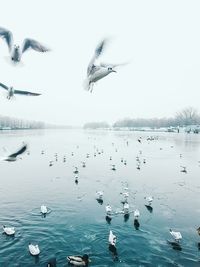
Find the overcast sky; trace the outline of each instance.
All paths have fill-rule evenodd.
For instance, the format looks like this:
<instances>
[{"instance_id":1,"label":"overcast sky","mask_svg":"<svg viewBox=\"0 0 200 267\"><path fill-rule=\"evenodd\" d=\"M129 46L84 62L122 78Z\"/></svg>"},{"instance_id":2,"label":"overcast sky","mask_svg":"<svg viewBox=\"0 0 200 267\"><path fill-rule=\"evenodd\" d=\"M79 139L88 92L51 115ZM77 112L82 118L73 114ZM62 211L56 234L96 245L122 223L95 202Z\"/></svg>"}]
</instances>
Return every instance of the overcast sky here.
<instances>
[{"instance_id":1,"label":"overcast sky","mask_svg":"<svg viewBox=\"0 0 200 267\"><path fill-rule=\"evenodd\" d=\"M1 1L1 26L13 31L15 43L21 44L24 38L29 37L37 40L49 46L53 52L42 54L31 50L23 55L23 66L11 66L4 57L8 56L8 49L4 41L0 41L0 81L8 85L12 85L17 89L41 92L43 96L37 97L29 97L17 96L15 100L8 101L1 90L0 95L0 114L60 124L75 125L81 125L89 121L107 121L111 123L121 118L128 117L154 117L173 116L175 112L187 106L199 107L200 91L200 1L166 0L167 1L100 0L36 0L32 1L22 0L15 1L9 0ZM102 58L103 62L115 63L130 61L129 65L119 68L117 74L113 73L98 82L95 86L92 94L84 90L82 85L86 75L87 66L99 41L105 37L110 37L110 41Z\"/></svg>"}]
</instances>

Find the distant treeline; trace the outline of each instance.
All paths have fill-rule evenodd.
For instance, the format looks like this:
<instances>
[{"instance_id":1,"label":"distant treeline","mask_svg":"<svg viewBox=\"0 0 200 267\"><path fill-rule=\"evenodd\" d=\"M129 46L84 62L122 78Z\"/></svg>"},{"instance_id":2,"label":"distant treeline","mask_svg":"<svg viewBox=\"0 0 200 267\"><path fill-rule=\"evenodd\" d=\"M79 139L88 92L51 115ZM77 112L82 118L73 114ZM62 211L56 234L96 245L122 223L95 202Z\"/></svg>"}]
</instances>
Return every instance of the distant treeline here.
<instances>
[{"instance_id":1,"label":"distant treeline","mask_svg":"<svg viewBox=\"0 0 200 267\"><path fill-rule=\"evenodd\" d=\"M198 112L195 108L191 107L188 107L179 112L177 112L173 118L149 118L151 119L139 118L135 119L129 118L125 118L117 121L112 125L111 126L107 123L105 122L101 122L97 123L97 122L86 123L84 126L85 129L89 128L92 129L102 128L117 127L148 127L152 128L169 127L185 126L192 125L200 125L200 116Z\"/></svg>"},{"instance_id":2,"label":"distant treeline","mask_svg":"<svg viewBox=\"0 0 200 267\"><path fill-rule=\"evenodd\" d=\"M110 127L108 123L106 122L91 122L84 124L83 128L86 129L92 129L105 128L109 128Z\"/></svg>"},{"instance_id":3,"label":"distant treeline","mask_svg":"<svg viewBox=\"0 0 200 267\"><path fill-rule=\"evenodd\" d=\"M45 128L45 123L43 122L35 121L31 121L20 119L13 118L6 116L4 116L0 115L0 130L5 129L41 129Z\"/></svg>"}]
</instances>

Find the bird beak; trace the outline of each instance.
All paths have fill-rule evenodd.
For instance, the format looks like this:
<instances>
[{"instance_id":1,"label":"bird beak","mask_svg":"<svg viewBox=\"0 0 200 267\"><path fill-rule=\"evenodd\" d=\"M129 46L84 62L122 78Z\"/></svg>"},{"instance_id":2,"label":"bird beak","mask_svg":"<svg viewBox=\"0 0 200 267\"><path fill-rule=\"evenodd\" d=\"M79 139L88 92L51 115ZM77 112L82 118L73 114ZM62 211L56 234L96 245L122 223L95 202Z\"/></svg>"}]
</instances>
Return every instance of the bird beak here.
<instances>
[{"instance_id":1,"label":"bird beak","mask_svg":"<svg viewBox=\"0 0 200 267\"><path fill-rule=\"evenodd\" d=\"M115 70L113 70L111 71L117 73L117 71Z\"/></svg>"}]
</instances>

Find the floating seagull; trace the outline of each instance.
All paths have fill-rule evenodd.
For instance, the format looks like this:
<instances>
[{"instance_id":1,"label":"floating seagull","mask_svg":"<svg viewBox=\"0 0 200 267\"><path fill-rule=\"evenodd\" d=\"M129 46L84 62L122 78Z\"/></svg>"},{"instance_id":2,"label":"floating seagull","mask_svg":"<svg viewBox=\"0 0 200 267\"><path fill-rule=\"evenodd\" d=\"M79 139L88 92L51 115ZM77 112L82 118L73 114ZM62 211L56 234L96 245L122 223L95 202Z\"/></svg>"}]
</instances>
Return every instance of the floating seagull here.
<instances>
[{"instance_id":1,"label":"floating seagull","mask_svg":"<svg viewBox=\"0 0 200 267\"><path fill-rule=\"evenodd\" d=\"M40 251L40 250L38 245L34 245L30 243L28 246L30 254L34 256L35 256L39 255Z\"/></svg>"},{"instance_id":2,"label":"floating seagull","mask_svg":"<svg viewBox=\"0 0 200 267\"><path fill-rule=\"evenodd\" d=\"M184 166L179 166L182 168L181 172L187 173L186 167Z\"/></svg>"},{"instance_id":3,"label":"floating seagull","mask_svg":"<svg viewBox=\"0 0 200 267\"><path fill-rule=\"evenodd\" d=\"M102 200L103 198L103 191L97 191L96 194L96 199L98 200Z\"/></svg>"},{"instance_id":4,"label":"floating seagull","mask_svg":"<svg viewBox=\"0 0 200 267\"><path fill-rule=\"evenodd\" d=\"M45 205L41 205L41 213L44 215L46 215L48 211L47 207Z\"/></svg>"},{"instance_id":5,"label":"floating seagull","mask_svg":"<svg viewBox=\"0 0 200 267\"><path fill-rule=\"evenodd\" d=\"M111 215L112 211L112 209L110 205L109 204L105 207L107 215Z\"/></svg>"},{"instance_id":6,"label":"floating seagull","mask_svg":"<svg viewBox=\"0 0 200 267\"><path fill-rule=\"evenodd\" d=\"M86 163L84 162L82 162L82 167L85 168L86 167Z\"/></svg>"},{"instance_id":7,"label":"floating seagull","mask_svg":"<svg viewBox=\"0 0 200 267\"><path fill-rule=\"evenodd\" d=\"M78 176L76 176L75 179L75 183L78 184Z\"/></svg>"},{"instance_id":8,"label":"floating seagull","mask_svg":"<svg viewBox=\"0 0 200 267\"><path fill-rule=\"evenodd\" d=\"M22 55L25 52L30 48L38 52L46 52L51 50L49 49L37 41L29 38L25 39L21 48L20 47L19 45L15 45L13 42L13 36L12 32L4 28L0 27L0 37L4 39L5 39L6 43L7 43L10 55L12 62L17 63L21 61Z\"/></svg>"},{"instance_id":9,"label":"floating seagull","mask_svg":"<svg viewBox=\"0 0 200 267\"><path fill-rule=\"evenodd\" d=\"M53 160L49 161L49 167L53 166L53 161L51 161Z\"/></svg>"},{"instance_id":10,"label":"floating seagull","mask_svg":"<svg viewBox=\"0 0 200 267\"><path fill-rule=\"evenodd\" d=\"M2 159L2 160L11 162L16 161L18 156L24 153L27 149L27 144L23 144L23 146L14 153L13 153Z\"/></svg>"},{"instance_id":11,"label":"floating seagull","mask_svg":"<svg viewBox=\"0 0 200 267\"><path fill-rule=\"evenodd\" d=\"M27 91L17 90L16 91L13 87L9 87L5 85L2 83L0 83L0 87L6 90L7 90L7 99L9 99L9 100L17 94L19 95L32 96L38 96L42 94L38 93L35 93Z\"/></svg>"},{"instance_id":12,"label":"floating seagull","mask_svg":"<svg viewBox=\"0 0 200 267\"><path fill-rule=\"evenodd\" d=\"M115 246L116 244L117 238L116 237L110 229L109 238L108 240L111 245Z\"/></svg>"},{"instance_id":13,"label":"floating seagull","mask_svg":"<svg viewBox=\"0 0 200 267\"><path fill-rule=\"evenodd\" d=\"M124 204L128 202L129 192L124 192L119 194L122 194L123 198L121 202Z\"/></svg>"},{"instance_id":14,"label":"floating seagull","mask_svg":"<svg viewBox=\"0 0 200 267\"><path fill-rule=\"evenodd\" d=\"M111 170L116 171L116 169L115 165L110 165L112 166Z\"/></svg>"},{"instance_id":15,"label":"floating seagull","mask_svg":"<svg viewBox=\"0 0 200 267\"><path fill-rule=\"evenodd\" d=\"M78 174L79 173L78 168L79 167L75 167L75 169L73 173L76 174Z\"/></svg>"},{"instance_id":16,"label":"floating seagull","mask_svg":"<svg viewBox=\"0 0 200 267\"><path fill-rule=\"evenodd\" d=\"M127 203L125 203L123 208L124 210L124 214L128 214L129 212L129 204Z\"/></svg>"},{"instance_id":17,"label":"floating seagull","mask_svg":"<svg viewBox=\"0 0 200 267\"><path fill-rule=\"evenodd\" d=\"M139 210L137 208L134 212L134 218L137 219L139 218L140 214Z\"/></svg>"},{"instance_id":18,"label":"floating seagull","mask_svg":"<svg viewBox=\"0 0 200 267\"><path fill-rule=\"evenodd\" d=\"M154 198L151 196L149 196L147 197L144 198L147 200L149 206L151 206Z\"/></svg>"},{"instance_id":19,"label":"floating seagull","mask_svg":"<svg viewBox=\"0 0 200 267\"><path fill-rule=\"evenodd\" d=\"M110 229L110 231L108 240L109 242L109 251L110 251L112 252L114 261L118 261L118 255L116 247L116 237Z\"/></svg>"},{"instance_id":20,"label":"floating seagull","mask_svg":"<svg viewBox=\"0 0 200 267\"><path fill-rule=\"evenodd\" d=\"M84 256L68 256L67 259L70 265L75 266L88 266L89 262L90 262L89 257L87 254L82 255Z\"/></svg>"},{"instance_id":21,"label":"floating seagull","mask_svg":"<svg viewBox=\"0 0 200 267\"><path fill-rule=\"evenodd\" d=\"M14 235L15 234L15 230L14 227L9 227L3 226L3 230L5 234L11 236L9 235Z\"/></svg>"},{"instance_id":22,"label":"floating seagull","mask_svg":"<svg viewBox=\"0 0 200 267\"><path fill-rule=\"evenodd\" d=\"M177 243L178 242L182 239L182 236L180 232L178 232L172 231L170 228L169 232L170 230L170 233Z\"/></svg>"},{"instance_id":23,"label":"floating seagull","mask_svg":"<svg viewBox=\"0 0 200 267\"><path fill-rule=\"evenodd\" d=\"M105 39L101 41L96 48L94 55L91 60L88 66L87 71L87 77L85 81L84 82L84 89L91 92L93 91L94 82L95 83L109 74L117 71L113 68L120 66L121 65L126 65L124 64L103 64L105 63L96 64L96 61L102 53L104 50L107 40Z\"/></svg>"},{"instance_id":24,"label":"floating seagull","mask_svg":"<svg viewBox=\"0 0 200 267\"><path fill-rule=\"evenodd\" d=\"M140 170L140 164L137 164L137 169Z\"/></svg>"}]
</instances>

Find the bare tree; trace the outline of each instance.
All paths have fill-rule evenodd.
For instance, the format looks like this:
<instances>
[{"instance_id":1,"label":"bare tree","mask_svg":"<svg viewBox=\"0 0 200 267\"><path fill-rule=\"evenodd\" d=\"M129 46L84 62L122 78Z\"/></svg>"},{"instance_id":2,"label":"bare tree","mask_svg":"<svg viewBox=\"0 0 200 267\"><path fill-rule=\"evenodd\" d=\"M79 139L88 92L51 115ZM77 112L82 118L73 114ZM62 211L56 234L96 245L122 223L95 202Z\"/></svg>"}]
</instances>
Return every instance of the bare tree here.
<instances>
[{"instance_id":1,"label":"bare tree","mask_svg":"<svg viewBox=\"0 0 200 267\"><path fill-rule=\"evenodd\" d=\"M186 108L185 108L181 111L176 113L175 119L180 126L186 125L184 126L196 124L200 123L200 116L197 110L193 107L188 107Z\"/></svg>"}]
</instances>

